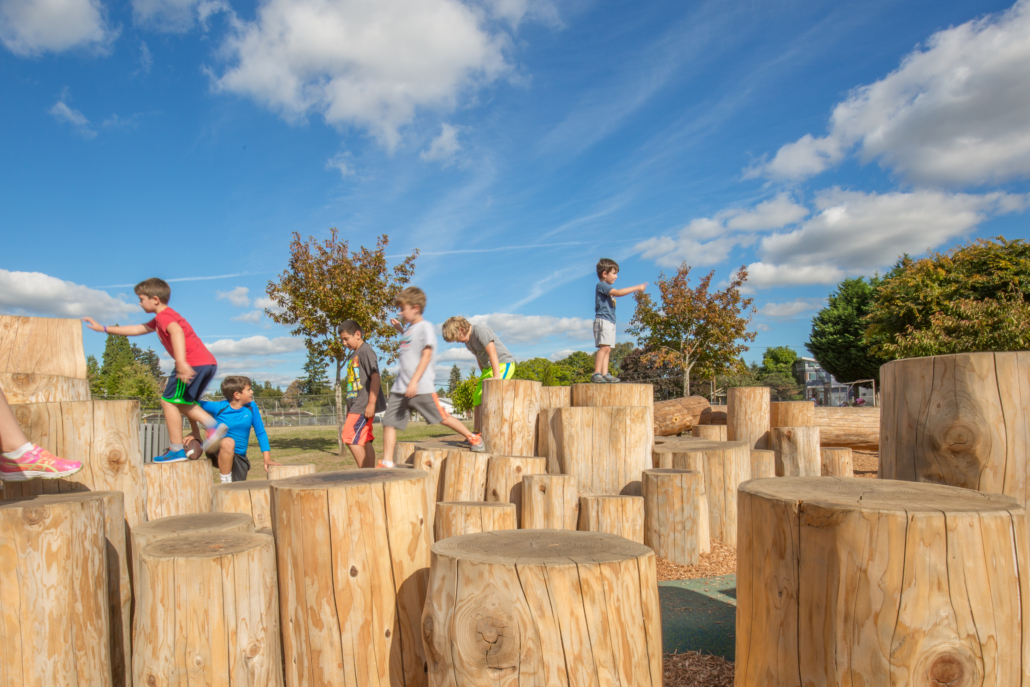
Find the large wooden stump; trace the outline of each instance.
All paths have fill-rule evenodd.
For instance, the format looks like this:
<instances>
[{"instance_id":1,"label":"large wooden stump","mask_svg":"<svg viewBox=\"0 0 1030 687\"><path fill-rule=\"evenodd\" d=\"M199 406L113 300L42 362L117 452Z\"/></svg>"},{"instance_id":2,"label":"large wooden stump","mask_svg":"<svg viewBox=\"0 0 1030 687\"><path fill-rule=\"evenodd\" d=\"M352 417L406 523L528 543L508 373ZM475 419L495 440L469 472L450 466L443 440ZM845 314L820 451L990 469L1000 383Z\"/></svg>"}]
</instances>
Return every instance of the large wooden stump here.
<instances>
[{"instance_id":1,"label":"large wooden stump","mask_svg":"<svg viewBox=\"0 0 1030 687\"><path fill-rule=\"evenodd\" d=\"M846 477L853 477L853 464L852 449L844 447L827 447L821 449L821 476Z\"/></svg>"},{"instance_id":2,"label":"large wooden stump","mask_svg":"<svg viewBox=\"0 0 1030 687\"><path fill-rule=\"evenodd\" d=\"M498 456L494 455L490 457L487 471L485 500L490 502L514 504L516 509L516 522L521 522L523 476L528 475L546 473L546 458L531 457Z\"/></svg>"},{"instance_id":3,"label":"large wooden stump","mask_svg":"<svg viewBox=\"0 0 1030 687\"><path fill-rule=\"evenodd\" d=\"M771 432L771 447L776 455L776 475L781 476L821 476L820 436L820 427L774 427Z\"/></svg>"},{"instance_id":4,"label":"large wooden stump","mask_svg":"<svg viewBox=\"0 0 1030 687\"><path fill-rule=\"evenodd\" d=\"M87 401L91 399L89 380L52 375L0 372L0 386L10 404L48 403L55 402Z\"/></svg>"},{"instance_id":5,"label":"large wooden stump","mask_svg":"<svg viewBox=\"0 0 1030 687\"><path fill-rule=\"evenodd\" d=\"M745 483L740 492L741 525L738 543L736 662L735 686L891 685L973 687L1006 687L1028 684L1030 595L1024 509L1011 498L943 486L882 480L791 477Z\"/></svg>"},{"instance_id":6,"label":"large wooden stump","mask_svg":"<svg viewBox=\"0 0 1030 687\"><path fill-rule=\"evenodd\" d=\"M820 427L822 444L826 446L847 447L861 451L880 451L881 408L877 407L816 407L813 411L815 425Z\"/></svg>"},{"instance_id":7,"label":"large wooden stump","mask_svg":"<svg viewBox=\"0 0 1030 687\"><path fill-rule=\"evenodd\" d=\"M701 416L711 408L708 400L699 396L686 397L655 402L653 408L654 434L658 436L672 436L687 432L700 423Z\"/></svg>"},{"instance_id":8,"label":"large wooden stump","mask_svg":"<svg viewBox=\"0 0 1030 687\"><path fill-rule=\"evenodd\" d=\"M539 408L540 410L559 407L569 407L572 405L571 400L571 386L541 386Z\"/></svg>"},{"instance_id":9,"label":"large wooden stump","mask_svg":"<svg viewBox=\"0 0 1030 687\"><path fill-rule=\"evenodd\" d=\"M775 451L769 450L764 450L754 449L750 452L751 458L751 479L768 478L776 477L776 456Z\"/></svg>"},{"instance_id":10,"label":"large wooden stump","mask_svg":"<svg viewBox=\"0 0 1030 687\"><path fill-rule=\"evenodd\" d=\"M561 529L574 530L578 527L579 509L579 496L574 477L569 475L527 475L523 478L522 503L520 526L525 529Z\"/></svg>"},{"instance_id":11,"label":"large wooden stump","mask_svg":"<svg viewBox=\"0 0 1030 687\"><path fill-rule=\"evenodd\" d=\"M442 487L440 501L483 501L485 496L487 475L490 455L485 453L475 453L468 451L457 451L448 453L443 469Z\"/></svg>"},{"instance_id":12,"label":"large wooden stump","mask_svg":"<svg viewBox=\"0 0 1030 687\"><path fill-rule=\"evenodd\" d=\"M474 471L481 461L477 461L467 445L456 441L433 441L429 442L419 442L411 462L414 469L424 471L429 475L425 483L427 502L430 506L428 525L430 533L434 532L433 521L435 514L435 502L460 499L445 499L445 485L446 467L449 457L455 457L455 463L466 467L471 465ZM485 464L482 473L482 495L469 497L464 500L480 500L485 493ZM475 483L478 484L479 476L473 475ZM488 458L488 454L477 454ZM452 483L460 485L460 480Z\"/></svg>"},{"instance_id":13,"label":"large wooden stump","mask_svg":"<svg viewBox=\"0 0 1030 687\"><path fill-rule=\"evenodd\" d=\"M492 531L517 529L515 506L510 503L487 503L481 502L441 502L436 504L436 515L434 521L435 542L450 537Z\"/></svg>"},{"instance_id":14,"label":"large wooden stump","mask_svg":"<svg viewBox=\"0 0 1030 687\"><path fill-rule=\"evenodd\" d=\"M644 498L636 496L589 495L580 495L580 511L578 529L582 531L603 532L620 536L639 543L644 543Z\"/></svg>"},{"instance_id":15,"label":"large wooden stump","mask_svg":"<svg viewBox=\"0 0 1030 687\"><path fill-rule=\"evenodd\" d=\"M269 480L248 480L246 481L215 485L212 511L224 513L241 513L249 515L253 518L255 528L262 528L271 527Z\"/></svg>"},{"instance_id":16,"label":"large wooden stump","mask_svg":"<svg viewBox=\"0 0 1030 687\"><path fill-rule=\"evenodd\" d=\"M534 456L541 383L535 381L510 379L488 379L483 381L481 412L482 422L482 435L487 453L500 455L521 456Z\"/></svg>"},{"instance_id":17,"label":"large wooden stump","mask_svg":"<svg viewBox=\"0 0 1030 687\"><path fill-rule=\"evenodd\" d=\"M652 469L643 472L644 524L644 544L653 549L656 555L679 565L692 565L697 564L702 547L699 525L702 509L708 509L703 490L703 476L700 472L670 469Z\"/></svg>"},{"instance_id":18,"label":"large wooden stump","mask_svg":"<svg viewBox=\"0 0 1030 687\"><path fill-rule=\"evenodd\" d=\"M79 319L27 317L0 315L0 373L28 373L86 380L87 370L82 337L82 323ZM78 399L61 398L57 401ZM10 404L16 402L8 398Z\"/></svg>"},{"instance_id":19,"label":"large wooden stump","mask_svg":"<svg viewBox=\"0 0 1030 687\"><path fill-rule=\"evenodd\" d=\"M8 482L3 485L3 498L8 499L44 493L65 493L73 491L121 491L124 495L125 519L132 527L146 520L145 487L139 435L140 413L138 401L85 401L80 402L42 403L12 405L12 410L18 423L29 439L55 454L67 459L82 461L83 469L71 477L54 480L31 480L23 482Z\"/></svg>"},{"instance_id":20,"label":"large wooden stump","mask_svg":"<svg viewBox=\"0 0 1030 687\"><path fill-rule=\"evenodd\" d=\"M316 473L316 465L311 463L303 464L287 464L276 466L269 466L268 475L267 480L272 480L283 479Z\"/></svg>"},{"instance_id":21,"label":"large wooden stump","mask_svg":"<svg viewBox=\"0 0 1030 687\"><path fill-rule=\"evenodd\" d=\"M691 436L702 439L713 441L728 441L727 425L697 425L691 429Z\"/></svg>"},{"instance_id":22,"label":"large wooden stump","mask_svg":"<svg viewBox=\"0 0 1030 687\"><path fill-rule=\"evenodd\" d=\"M647 445L644 450L649 454L654 442L654 398L653 385L640 383L596 384L594 383L572 384L572 407L616 408L633 407L643 407L647 408L646 430L645 434Z\"/></svg>"},{"instance_id":23,"label":"large wooden stump","mask_svg":"<svg viewBox=\"0 0 1030 687\"><path fill-rule=\"evenodd\" d=\"M31 499L0 502L0 647L0 683L6 687L33 687L74 686L107 687L113 684L112 674L106 515L103 497L62 500Z\"/></svg>"},{"instance_id":24,"label":"large wooden stump","mask_svg":"<svg viewBox=\"0 0 1030 687\"><path fill-rule=\"evenodd\" d=\"M420 442L408 441L398 441L395 445L393 461L395 465L412 464L415 452L418 448Z\"/></svg>"},{"instance_id":25,"label":"large wooden stump","mask_svg":"<svg viewBox=\"0 0 1030 687\"><path fill-rule=\"evenodd\" d=\"M136 685L221 685L226 687L283 686L283 673L276 579L275 547L270 535L234 532L199 534L170 538L150 543L140 552L141 572L134 635L133 673Z\"/></svg>"},{"instance_id":26,"label":"large wooden stump","mask_svg":"<svg viewBox=\"0 0 1030 687\"><path fill-rule=\"evenodd\" d=\"M334 685L421 687L426 684L425 660L419 623L429 571L429 504L426 498L427 473L420 470L364 469L321 473L271 482L273 523L276 541L287 686Z\"/></svg>"},{"instance_id":27,"label":"large wooden stump","mask_svg":"<svg viewBox=\"0 0 1030 687\"><path fill-rule=\"evenodd\" d=\"M192 461L183 461L172 463L149 463L144 465L147 493L146 509L148 521L171 516L211 512L213 501L213 471L211 461L204 459Z\"/></svg>"},{"instance_id":28,"label":"large wooden stump","mask_svg":"<svg viewBox=\"0 0 1030 687\"><path fill-rule=\"evenodd\" d=\"M770 402L770 427L788 427L811 426L815 425L814 416L815 404L811 401Z\"/></svg>"},{"instance_id":29,"label":"large wooden stump","mask_svg":"<svg viewBox=\"0 0 1030 687\"><path fill-rule=\"evenodd\" d=\"M660 687L662 683L661 627L654 554L649 548L608 534L546 530L520 530L477 534L448 539L433 545L430 589L422 619L431 685L620 685L624 687Z\"/></svg>"},{"instance_id":30,"label":"large wooden stump","mask_svg":"<svg viewBox=\"0 0 1030 687\"><path fill-rule=\"evenodd\" d=\"M727 436L730 441L746 441L752 449L769 449L770 411L770 387L732 387L727 390Z\"/></svg>"}]
</instances>

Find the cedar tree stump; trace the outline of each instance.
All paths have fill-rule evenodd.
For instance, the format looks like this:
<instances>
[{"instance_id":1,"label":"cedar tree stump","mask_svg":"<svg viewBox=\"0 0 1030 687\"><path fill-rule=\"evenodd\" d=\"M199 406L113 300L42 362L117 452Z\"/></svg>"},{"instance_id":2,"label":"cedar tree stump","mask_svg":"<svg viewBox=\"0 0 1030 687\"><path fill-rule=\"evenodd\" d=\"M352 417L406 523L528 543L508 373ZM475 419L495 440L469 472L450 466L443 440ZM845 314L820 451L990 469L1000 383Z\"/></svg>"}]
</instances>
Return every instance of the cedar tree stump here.
<instances>
[{"instance_id":1,"label":"cedar tree stump","mask_svg":"<svg viewBox=\"0 0 1030 687\"><path fill-rule=\"evenodd\" d=\"M751 479L768 478L776 477L776 456L775 451L767 450L754 449L750 451L751 459Z\"/></svg>"},{"instance_id":2,"label":"cedar tree stump","mask_svg":"<svg viewBox=\"0 0 1030 687\"><path fill-rule=\"evenodd\" d=\"M171 463L148 463L143 466L146 481L147 495L146 507L148 520L180 515L210 513L212 509L213 499L213 471L211 462L205 458Z\"/></svg>"},{"instance_id":3,"label":"cedar tree stump","mask_svg":"<svg viewBox=\"0 0 1030 687\"><path fill-rule=\"evenodd\" d=\"M274 544L270 536L255 533L227 532L188 535L151 542L140 551L141 571L134 634L133 673L136 685L217 685L227 687L282 687L283 681Z\"/></svg>"},{"instance_id":4,"label":"cedar tree stump","mask_svg":"<svg viewBox=\"0 0 1030 687\"><path fill-rule=\"evenodd\" d=\"M714 441L728 441L727 425L697 425L692 428L691 433L691 437Z\"/></svg>"},{"instance_id":5,"label":"cedar tree stump","mask_svg":"<svg viewBox=\"0 0 1030 687\"><path fill-rule=\"evenodd\" d=\"M287 464L276 466L270 466L267 473L269 481L273 480L282 479L311 474L316 472L316 465L311 463L303 464Z\"/></svg>"},{"instance_id":6,"label":"cedar tree stump","mask_svg":"<svg viewBox=\"0 0 1030 687\"><path fill-rule=\"evenodd\" d=\"M79 319L8 316L0 315L0 383L9 404L44 403L87 401L91 398L82 338L82 323Z\"/></svg>"},{"instance_id":7,"label":"cedar tree stump","mask_svg":"<svg viewBox=\"0 0 1030 687\"><path fill-rule=\"evenodd\" d=\"M649 454L653 445L654 429L654 398L653 385L642 383L629 383L607 384L582 383L572 385L572 407L618 408L629 407L646 407L648 417L643 421L647 429L644 433L648 443L644 450Z\"/></svg>"},{"instance_id":8,"label":"cedar tree stump","mask_svg":"<svg viewBox=\"0 0 1030 687\"><path fill-rule=\"evenodd\" d=\"M752 449L769 449L770 413L770 387L732 387L727 390L726 422L727 428L727 436L730 441L746 441Z\"/></svg>"},{"instance_id":9,"label":"cedar tree stump","mask_svg":"<svg viewBox=\"0 0 1030 687\"><path fill-rule=\"evenodd\" d=\"M570 407L572 404L571 386L541 386L539 410L560 407Z\"/></svg>"},{"instance_id":10,"label":"cedar tree stump","mask_svg":"<svg viewBox=\"0 0 1030 687\"><path fill-rule=\"evenodd\" d=\"M483 383L481 410L482 424L482 436L487 454L516 456L534 456L541 383L535 381L511 379L485 379Z\"/></svg>"},{"instance_id":11,"label":"cedar tree stump","mask_svg":"<svg viewBox=\"0 0 1030 687\"><path fill-rule=\"evenodd\" d=\"M1024 507L1009 497L937 485L853 478L789 477L754 481L741 486L737 574L736 687L773 685L784 686L888 685L970 687L1012 687L1030 682L1028 662L1030 602Z\"/></svg>"},{"instance_id":12,"label":"cedar tree stump","mask_svg":"<svg viewBox=\"0 0 1030 687\"><path fill-rule=\"evenodd\" d=\"M561 529L574 530L578 527L579 509L579 497L574 476L568 475L527 475L523 478L522 503L520 526L525 529Z\"/></svg>"},{"instance_id":13,"label":"cedar tree stump","mask_svg":"<svg viewBox=\"0 0 1030 687\"><path fill-rule=\"evenodd\" d=\"M703 476L700 472L670 469L652 469L643 472L644 524L644 544L652 548L657 556L679 565L695 565L698 561L702 546L699 534L702 509L707 509L703 491Z\"/></svg>"},{"instance_id":14,"label":"cedar tree stump","mask_svg":"<svg viewBox=\"0 0 1030 687\"><path fill-rule=\"evenodd\" d=\"M620 536L638 543L644 543L644 498L637 496L590 495L581 495L580 500L580 516L578 529L582 531L603 532Z\"/></svg>"},{"instance_id":15,"label":"cedar tree stump","mask_svg":"<svg viewBox=\"0 0 1030 687\"><path fill-rule=\"evenodd\" d=\"M783 427L815 426L814 413L815 404L811 401L770 402L770 428Z\"/></svg>"},{"instance_id":16,"label":"cedar tree stump","mask_svg":"<svg viewBox=\"0 0 1030 687\"><path fill-rule=\"evenodd\" d=\"M356 687L425 686L425 659L419 625L429 571L429 506L426 496L427 473L421 470L363 469L321 473L271 482L273 526L275 532L287 686L292 687L319 685L352 685Z\"/></svg>"},{"instance_id":17,"label":"cedar tree stump","mask_svg":"<svg viewBox=\"0 0 1030 687\"><path fill-rule=\"evenodd\" d=\"M241 513L249 515L253 518L255 528L262 528L271 527L269 480L249 480L245 481L214 485L214 492L213 512L228 513Z\"/></svg>"},{"instance_id":18,"label":"cedar tree stump","mask_svg":"<svg viewBox=\"0 0 1030 687\"><path fill-rule=\"evenodd\" d=\"M852 449L844 447L827 447L821 449L821 476L846 477L853 477L853 464Z\"/></svg>"},{"instance_id":19,"label":"cedar tree stump","mask_svg":"<svg viewBox=\"0 0 1030 687\"><path fill-rule=\"evenodd\" d=\"M771 446L776 456L776 476L821 476L820 437L820 427L807 426L809 427L778 427L771 430Z\"/></svg>"},{"instance_id":20,"label":"cedar tree stump","mask_svg":"<svg viewBox=\"0 0 1030 687\"><path fill-rule=\"evenodd\" d=\"M412 464L415 451L418 450L419 442L407 441L398 441L395 445L393 461L395 465Z\"/></svg>"},{"instance_id":21,"label":"cedar tree stump","mask_svg":"<svg viewBox=\"0 0 1030 687\"><path fill-rule=\"evenodd\" d=\"M514 504L516 509L516 522L521 522L523 478L526 475L546 473L546 458L528 457L498 456L494 455L490 457L487 470L485 500L489 502Z\"/></svg>"},{"instance_id":22,"label":"cedar tree stump","mask_svg":"<svg viewBox=\"0 0 1030 687\"><path fill-rule=\"evenodd\" d=\"M436 513L434 522L435 532L435 541L461 535L500 530L510 530L517 529L517 523L515 507L512 503L460 502L438 502L436 506Z\"/></svg>"},{"instance_id":23,"label":"cedar tree stump","mask_svg":"<svg viewBox=\"0 0 1030 687\"><path fill-rule=\"evenodd\" d=\"M501 685L619 685L623 687L660 687L662 683L662 637L654 552L644 546L613 535L559 530L518 530L465 535L433 544L430 588L421 621L432 685L463 685L470 687Z\"/></svg>"},{"instance_id":24,"label":"cedar tree stump","mask_svg":"<svg viewBox=\"0 0 1030 687\"><path fill-rule=\"evenodd\" d=\"M470 451L456 451L448 453L442 469L443 473L440 501L456 502L461 501L483 501L486 493L487 471L491 456L486 453L474 453Z\"/></svg>"},{"instance_id":25,"label":"cedar tree stump","mask_svg":"<svg viewBox=\"0 0 1030 687\"><path fill-rule=\"evenodd\" d=\"M31 373L18 373L0 372L0 386L10 404L49 403L56 402L90 401L91 394L88 380L61 376Z\"/></svg>"},{"instance_id":26,"label":"cedar tree stump","mask_svg":"<svg viewBox=\"0 0 1030 687\"><path fill-rule=\"evenodd\" d=\"M444 493L446 469L449 456L454 458L459 470L471 466L474 473L482 462L482 485L479 493L463 500L480 500L485 496L486 464L489 458L488 454L473 454L469 449L468 445L457 441L429 441L419 442L412 459L414 469L426 472L429 476L425 483L427 501L429 505L428 528L431 534L434 532L435 503L442 501L463 499L446 498ZM466 475L466 483L470 481L479 484L480 474ZM452 481L452 486L459 485L461 480ZM475 456L482 456L486 460L476 460Z\"/></svg>"}]
</instances>

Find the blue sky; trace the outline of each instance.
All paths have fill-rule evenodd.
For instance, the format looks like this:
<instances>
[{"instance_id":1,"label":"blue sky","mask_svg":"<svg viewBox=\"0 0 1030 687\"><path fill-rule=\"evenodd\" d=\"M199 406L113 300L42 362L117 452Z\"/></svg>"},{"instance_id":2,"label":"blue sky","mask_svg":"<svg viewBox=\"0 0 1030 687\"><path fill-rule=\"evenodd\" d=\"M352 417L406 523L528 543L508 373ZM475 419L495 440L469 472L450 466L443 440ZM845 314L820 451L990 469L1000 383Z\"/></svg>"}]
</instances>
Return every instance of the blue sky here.
<instances>
[{"instance_id":1,"label":"blue sky","mask_svg":"<svg viewBox=\"0 0 1030 687\"><path fill-rule=\"evenodd\" d=\"M492 324L517 357L557 356L592 348L594 263L603 255L620 261L619 286L651 281L684 261L723 280L742 265L749 265L758 337L746 359L758 359L766 346L788 345L803 353L812 315L842 277L883 271L904 251L917 255L983 236L1026 238L1030 158L1030 2L590 2L586 0L265 0L255 5L221 0L0 0L0 312L52 316L93 316L107 323L145 321L128 286L151 275L174 280L172 306L184 314L219 358L221 370L285 384L297 376L304 359L301 342L260 314L265 287L286 265L291 231L323 238L334 225L356 248L388 233L392 256L420 249L415 282L428 292L427 318L438 324L455 313ZM470 355L444 345L438 365L470 364ZM104 337L86 331L87 353L100 353ZM632 314L629 298L618 307L621 328ZM159 350L156 337L137 342Z\"/></svg>"}]
</instances>

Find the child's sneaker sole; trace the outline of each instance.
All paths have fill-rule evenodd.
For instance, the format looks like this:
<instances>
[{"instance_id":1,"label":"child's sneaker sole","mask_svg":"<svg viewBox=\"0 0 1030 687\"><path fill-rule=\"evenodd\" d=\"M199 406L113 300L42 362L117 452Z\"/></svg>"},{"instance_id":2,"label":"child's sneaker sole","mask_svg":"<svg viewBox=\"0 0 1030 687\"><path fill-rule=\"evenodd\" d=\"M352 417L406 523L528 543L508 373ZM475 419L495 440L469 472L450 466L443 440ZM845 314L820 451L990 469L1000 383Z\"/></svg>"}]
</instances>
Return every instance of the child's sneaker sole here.
<instances>
[{"instance_id":1,"label":"child's sneaker sole","mask_svg":"<svg viewBox=\"0 0 1030 687\"><path fill-rule=\"evenodd\" d=\"M84 468L81 464L79 467L56 472L50 471L28 470L23 472L22 470L11 472L0 470L0 481L5 482L11 482L28 481L32 479L59 479L69 477L79 472Z\"/></svg>"}]
</instances>

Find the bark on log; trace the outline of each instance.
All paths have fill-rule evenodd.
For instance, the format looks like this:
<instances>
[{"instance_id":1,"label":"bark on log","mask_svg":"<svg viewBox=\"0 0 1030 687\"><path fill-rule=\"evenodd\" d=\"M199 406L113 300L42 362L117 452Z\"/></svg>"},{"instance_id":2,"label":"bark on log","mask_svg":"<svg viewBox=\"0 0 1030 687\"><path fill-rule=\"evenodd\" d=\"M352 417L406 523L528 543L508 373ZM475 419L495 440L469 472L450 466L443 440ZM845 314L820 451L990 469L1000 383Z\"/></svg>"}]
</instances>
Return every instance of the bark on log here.
<instances>
[{"instance_id":1,"label":"bark on log","mask_svg":"<svg viewBox=\"0 0 1030 687\"><path fill-rule=\"evenodd\" d=\"M703 410L699 418L698 424L727 425L727 406L723 405L713 405L709 409Z\"/></svg>"},{"instance_id":2,"label":"bark on log","mask_svg":"<svg viewBox=\"0 0 1030 687\"><path fill-rule=\"evenodd\" d=\"M672 436L687 432L700 423L701 416L711 408L708 400L699 396L690 396L688 397L655 402L653 407L654 423L654 434L658 436Z\"/></svg>"},{"instance_id":3,"label":"bark on log","mask_svg":"<svg viewBox=\"0 0 1030 687\"><path fill-rule=\"evenodd\" d=\"M768 450L753 449L750 453L751 455L751 479L768 478L776 477L776 456L774 451Z\"/></svg>"},{"instance_id":4,"label":"bark on log","mask_svg":"<svg viewBox=\"0 0 1030 687\"><path fill-rule=\"evenodd\" d=\"M494 455L489 458L487 470L485 496L487 502L514 504L516 511L516 523L521 522L523 476L528 475L546 473L546 458L509 456L500 456Z\"/></svg>"},{"instance_id":5,"label":"bark on log","mask_svg":"<svg viewBox=\"0 0 1030 687\"><path fill-rule=\"evenodd\" d=\"M150 543L141 552L140 604L137 609L134 639L133 673L136 685L220 685L226 687L283 687L283 670L280 637L274 543L271 537L262 534L233 532L186 535Z\"/></svg>"},{"instance_id":6,"label":"bark on log","mask_svg":"<svg viewBox=\"0 0 1030 687\"><path fill-rule=\"evenodd\" d=\"M640 495L641 472L651 467L650 447L652 443L649 409L641 406L616 408L602 407L574 407L548 410L549 422L540 430L547 433L551 452L547 462L549 474L567 474L575 476L580 493Z\"/></svg>"},{"instance_id":7,"label":"bark on log","mask_svg":"<svg viewBox=\"0 0 1030 687\"><path fill-rule=\"evenodd\" d=\"M521 456L534 456L537 431L537 418L539 406L541 384L535 381L510 379L489 379L483 381L481 413L482 421L482 435L487 453L500 455Z\"/></svg>"},{"instance_id":8,"label":"bark on log","mask_svg":"<svg viewBox=\"0 0 1030 687\"><path fill-rule=\"evenodd\" d=\"M85 379L38 374L0 372L0 387L3 391L9 404L16 404L85 401L89 401L91 397L89 382Z\"/></svg>"},{"instance_id":9,"label":"bark on log","mask_svg":"<svg viewBox=\"0 0 1030 687\"><path fill-rule=\"evenodd\" d=\"M305 463L303 464L287 464L276 466L269 466L268 475L267 479L270 481L312 474L316 472L316 465L311 463Z\"/></svg>"},{"instance_id":10,"label":"bark on log","mask_svg":"<svg viewBox=\"0 0 1030 687\"><path fill-rule=\"evenodd\" d=\"M436 514L434 522L435 542L451 537L474 533L517 529L515 506L510 503L488 503L480 502L441 502L436 504Z\"/></svg>"},{"instance_id":11,"label":"bark on log","mask_svg":"<svg viewBox=\"0 0 1030 687\"><path fill-rule=\"evenodd\" d=\"M247 481L216 485L214 489L213 512L227 513L241 513L249 515L253 518L255 528L262 528L271 527L269 480L247 480Z\"/></svg>"},{"instance_id":12,"label":"bark on log","mask_svg":"<svg viewBox=\"0 0 1030 687\"><path fill-rule=\"evenodd\" d=\"M146 510L148 521L171 516L211 512L213 501L213 470L211 462L205 459L168 463L148 463L143 466L147 492Z\"/></svg>"},{"instance_id":13,"label":"bark on log","mask_svg":"<svg viewBox=\"0 0 1030 687\"><path fill-rule=\"evenodd\" d=\"M821 477L820 427L778 427L772 429L772 448L776 456L776 475L794 477Z\"/></svg>"},{"instance_id":14,"label":"bark on log","mask_svg":"<svg viewBox=\"0 0 1030 687\"><path fill-rule=\"evenodd\" d=\"M1030 608L1025 510L1011 498L936 485L880 480L816 477L753 481L741 487L737 570L736 685L928 685L1007 687L1028 684L1027 661Z\"/></svg>"},{"instance_id":15,"label":"bark on log","mask_svg":"<svg viewBox=\"0 0 1030 687\"><path fill-rule=\"evenodd\" d=\"M727 426L723 425L699 425L692 428L691 435L696 438L713 441L728 441Z\"/></svg>"},{"instance_id":16,"label":"bark on log","mask_svg":"<svg viewBox=\"0 0 1030 687\"><path fill-rule=\"evenodd\" d=\"M770 427L789 427L812 426L816 424L814 418L814 403L810 401L770 402Z\"/></svg>"},{"instance_id":17,"label":"bark on log","mask_svg":"<svg viewBox=\"0 0 1030 687\"><path fill-rule=\"evenodd\" d=\"M540 401L539 410L560 407L569 407L572 405L571 400L571 386L542 386L540 390Z\"/></svg>"},{"instance_id":18,"label":"bark on log","mask_svg":"<svg viewBox=\"0 0 1030 687\"><path fill-rule=\"evenodd\" d=\"M814 412L814 424L821 428L821 441L823 445L833 447L848 447L858 451L880 451L881 407L815 407Z\"/></svg>"},{"instance_id":19,"label":"bark on log","mask_svg":"<svg viewBox=\"0 0 1030 687\"><path fill-rule=\"evenodd\" d=\"M420 470L364 469L322 473L271 482L273 523L275 529L287 686L296 687L315 685L343 685L359 687L424 687L426 666L419 623L429 571L429 504L426 498L427 473Z\"/></svg>"},{"instance_id":20,"label":"bark on log","mask_svg":"<svg viewBox=\"0 0 1030 687\"><path fill-rule=\"evenodd\" d=\"M769 449L770 411L770 387L732 387L727 390L727 436L730 441L746 441L752 449Z\"/></svg>"},{"instance_id":21,"label":"bark on log","mask_svg":"<svg viewBox=\"0 0 1030 687\"><path fill-rule=\"evenodd\" d=\"M53 501L41 506L37 499L0 502L0 645L5 649L0 656L0 684L4 687L107 687L113 684L110 642L108 560L104 505L102 497L78 500Z\"/></svg>"},{"instance_id":22,"label":"bark on log","mask_svg":"<svg viewBox=\"0 0 1030 687\"><path fill-rule=\"evenodd\" d=\"M521 527L525 529L559 529L574 530L578 527L579 509L580 505L579 496L574 477L569 475L527 475L523 478Z\"/></svg>"},{"instance_id":23,"label":"bark on log","mask_svg":"<svg viewBox=\"0 0 1030 687\"><path fill-rule=\"evenodd\" d=\"M644 543L644 498L639 496L580 495L580 512L578 529L582 531L601 532L617 535L638 543Z\"/></svg>"},{"instance_id":24,"label":"bark on log","mask_svg":"<svg viewBox=\"0 0 1030 687\"><path fill-rule=\"evenodd\" d=\"M522 530L465 535L434 544L430 589L422 621L432 685L581 685L616 684L625 687L660 687L662 683L662 641L654 553L647 547L607 534L545 530Z\"/></svg>"},{"instance_id":25,"label":"bark on log","mask_svg":"<svg viewBox=\"0 0 1030 687\"><path fill-rule=\"evenodd\" d=\"M83 345L81 320L69 319L8 316L0 315L0 373L28 373L73 378L83 380L87 378L86 361Z\"/></svg>"},{"instance_id":26,"label":"bark on log","mask_svg":"<svg viewBox=\"0 0 1030 687\"><path fill-rule=\"evenodd\" d=\"M83 462L83 470L68 478L4 483L3 498L8 499L44 493L63 493L75 491L120 491L124 493L125 520L133 527L147 520L143 467L139 436L140 414L138 401L85 401L12 405L12 410L18 423L30 440L61 457Z\"/></svg>"},{"instance_id":27,"label":"bark on log","mask_svg":"<svg viewBox=\"0 0 1030 687\"><path fill-rule=\"evenodd\" d=\"M846 477L853 477L853 464L852 449L844 447L826 447L821 449L821 476Z\"/></svg>"},{"instance_id":28,"label":"bark on log","mask_svg":"<svg viewBox=\"0 0 1030 687\"><path fill-rule=\"evenodd\" d=\"M707 509L707 503L703 496L703 476L701 472L670 469L652 469L643 472L644 522L644 544L652 548L657 556L679 565L695 565L698 561L702 546L700 539L700 520L702 508Z\"/></svg>"}]
</instances>

